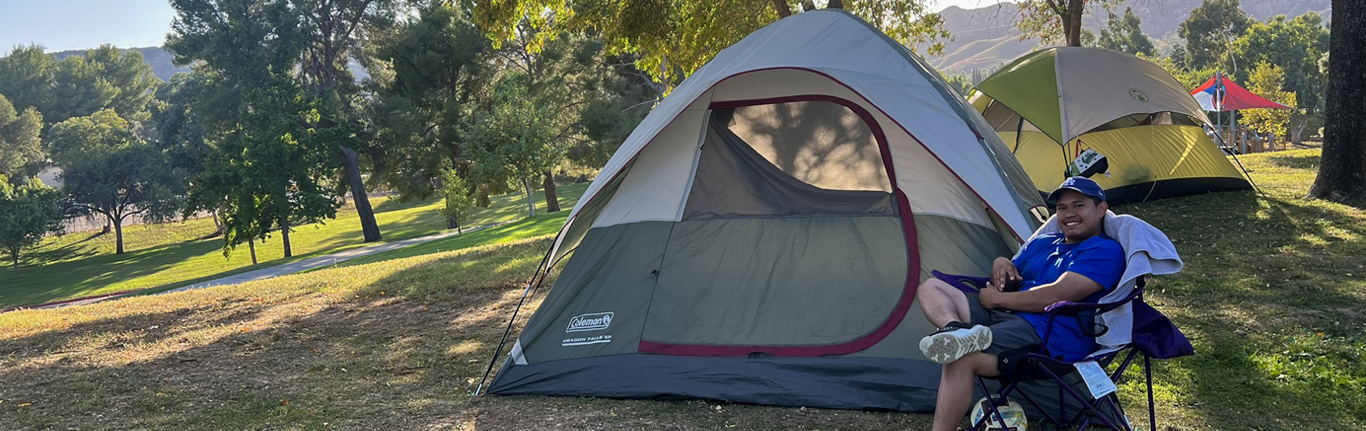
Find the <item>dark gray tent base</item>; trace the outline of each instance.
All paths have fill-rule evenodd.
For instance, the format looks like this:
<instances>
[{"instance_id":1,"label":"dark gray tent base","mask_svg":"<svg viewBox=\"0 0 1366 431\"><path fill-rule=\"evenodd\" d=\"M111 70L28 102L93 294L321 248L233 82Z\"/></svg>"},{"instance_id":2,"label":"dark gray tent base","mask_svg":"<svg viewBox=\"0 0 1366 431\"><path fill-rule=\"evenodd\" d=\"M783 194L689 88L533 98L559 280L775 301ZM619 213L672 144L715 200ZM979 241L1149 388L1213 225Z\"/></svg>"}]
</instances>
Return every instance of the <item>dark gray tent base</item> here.
<instances>
[{"instance_id":1,"label":"dark gray tent base","mask_svg":"<svg viewBox=\"0 0 1366 431\"><path fill-rule=\"evenodd\" d=\"M555 361L504 368L488 393L504 395L528 394L657 399L709 399L729 402L787 406L919 412L933 412L941 366L930 362L901 359L859 357L774 357L760 358L683 356L631 354Z\"/></svg>"},{"instance_id":2,"label":"dark gray tent base","mask_svg":"<svg viewBox=\"0 0 1366 431\"><path fill-rule=\"evenodd\" d=\"M1252 186L1246 179L1240 178L1207 177L1203 178L1186 178L1155 181L1113 188L1106 190L1107 200L1111 205L1142 202L1173 197L1196 195L1215 192L1243 190L1253 190ZM1040 191L1045 200L1052 190Z\"/></svg>"}]
</instances>

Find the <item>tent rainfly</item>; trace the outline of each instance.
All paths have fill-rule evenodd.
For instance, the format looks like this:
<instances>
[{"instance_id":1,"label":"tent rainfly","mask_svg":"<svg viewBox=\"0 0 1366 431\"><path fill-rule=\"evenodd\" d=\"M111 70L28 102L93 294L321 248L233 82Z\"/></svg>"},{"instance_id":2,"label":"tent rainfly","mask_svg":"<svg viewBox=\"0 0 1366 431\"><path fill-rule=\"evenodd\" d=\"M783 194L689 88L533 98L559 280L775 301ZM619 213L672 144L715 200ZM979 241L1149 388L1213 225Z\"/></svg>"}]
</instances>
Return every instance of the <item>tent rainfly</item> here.
<instances>
[{"instance_id":1,"label":"tent rainfly","mask_svg":"<svg viewBox=\"0 0 1366 431\"><path fill-rule=\"evenodd\" d=\"M896 42L847 12L822 10L796 14L761 29L723 51L688 78L653 110L620 147L571 213L548 255L546 269L573 251L549 292L517 338L488 392L492 394L549 394L627 398L702 398L773 405L932 411L941 367L922 358L916 342L934 330L913 302L916 287L932 270L985 275L994 256L1010 256L1046 215L1036 189L989 125L929 67Z\"/></svg>"},{"instance_id":2,"label":"tent rainfly","mask_svg":"<svg viewBox=\"0 0 1366 431\"><path fill-rule=\"evenodd\" d=\"M1218 191L1250 189L1251 185L1227 159L1206 132L1210 122L1199 104L1172 76L1153 63L1122 52L1098 48L1060 47L1037 51L1015 60L978 84L971 100L1015 155L1042 193L1061 182L1073 161L1089 148L1106 156L1110 173L1093 177L1106 191L1111 203L1133 202Z\"/></svg>"}]
</instances>

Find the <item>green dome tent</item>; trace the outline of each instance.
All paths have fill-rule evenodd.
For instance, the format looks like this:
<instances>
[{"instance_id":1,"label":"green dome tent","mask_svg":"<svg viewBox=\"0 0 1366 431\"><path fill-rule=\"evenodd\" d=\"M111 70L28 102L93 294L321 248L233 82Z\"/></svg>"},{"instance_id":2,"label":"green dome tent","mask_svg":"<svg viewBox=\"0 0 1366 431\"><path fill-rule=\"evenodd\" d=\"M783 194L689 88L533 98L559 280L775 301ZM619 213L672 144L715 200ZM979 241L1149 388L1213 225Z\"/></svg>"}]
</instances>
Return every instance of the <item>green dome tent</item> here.
<instances>
[{"instance_id":1,"label":"green dome tent","mask_svg":"<svg viewBox=\"0 0 1366 431\"><path fill-rule=\"evenodd\" d=\"M935 330L914 302L916 287L934 271L986 275L993 257L1011 255L1047 214L1034 186L980 116L921 60L867 23L843 11L813 11L787 17L744 38L687 78L640 123L596 178L572 212L547 257L549 269L572 251L550 291L517 337L488 394L545 394L634 398L705 398L775 405L932 411L942 367L926 360L916 347L919 339Z\"/></svg>"},{"instance_id":2,"label":"green dome tent","mask_svg":"<svg viewBox=\"0 0 1366 431\"><path fill-rule=\"evenodd\" d=\"M1063 180L1071 162L1089 148L1106 156L1110 174L1092 176L1105 189L1112 204L1220 191L1252 188L1205 132L1209 119L1194 98L1169 74L1156 65L1129 54L1100 48L1060 47L1033 52L1014 61L979 83L970 101L1013 152L1042 194Z\"/></svg>"}]
</instances>

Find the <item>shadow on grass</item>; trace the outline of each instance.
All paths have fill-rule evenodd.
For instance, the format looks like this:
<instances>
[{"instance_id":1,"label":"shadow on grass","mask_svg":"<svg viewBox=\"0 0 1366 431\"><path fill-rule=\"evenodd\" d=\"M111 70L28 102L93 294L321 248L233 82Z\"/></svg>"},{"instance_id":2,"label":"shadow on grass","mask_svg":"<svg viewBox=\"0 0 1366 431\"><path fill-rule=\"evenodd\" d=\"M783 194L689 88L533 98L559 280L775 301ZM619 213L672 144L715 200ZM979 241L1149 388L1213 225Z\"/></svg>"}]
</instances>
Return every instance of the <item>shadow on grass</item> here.
<instances>
[{"instance_id":1,"label":"shadow on grass","mask_svg":"<svg viewBox=\"0 0 1366 431\"><path fill-rule=\"evenodd\" d=\"M0 414L9 426L43 428L89 427L93 424L146 429L247 429L289 427L316 429L332 426L379 429L416 429L432 423L472 423L476 412L468 401L517 300L518 286L533 272L548 239L462 253L447 253L390 273L366 285L347 285L346 275L312 277L298 276L283 282L292 287L285 289L262 283L216 292L201 291L174 297L134 298L89 306L82 313L108 314L120 309L123 314L0 340L0 380L13 383L0 388ZM60 316L64 310L28 312L33 319ZM173 301L169 307L149 301Z\"/></svg>"},{"instance_id":2,"label":"shadow on grass","mask_svg":"<svg viewBox=\"0 0 1366 431\"><path fill-rule=\"evenodd\" d=\"M0 308L35 305L78 296L87 296L113 292L100 289L116 282L147 276L163 271L189 259L219 250L220 246L215 242L186 242L130 251L120 254L97 255L77 260L67 260L36 267L21 268L18 278L6 280L4 296L0 300Z\"/></svg>"},{"instance_id":3,"label":"shadow on grass","mask_svg":"<svg viewBox=\"0 0 1366 431\"><path fill-rule=\"evenodd\" d=\"M1360 418L1366 417L1366 399L1356 395L1366 383L1366 366L1360 365L1366 341L1360 330L1366 327L1366 300L1359 294L1366 284L1349 275L1366 273L1359 256L1366 255L1366 221L1350 209L1320 201L1288 197L1275 193L1264 199L1251 192L1227 192L1198 197L1172 199L1122 208L1164 230L1177 246L1187 265L1182 274L1164 278L1160 290L1153 293L1181 328L1190 335L1198 350L1195 356L1171 362L1175 377L1155 376L1187 393L1184 402L1212 427L1234 429L1353 429L1362 426Z\"/></svg>"}]
</instances>

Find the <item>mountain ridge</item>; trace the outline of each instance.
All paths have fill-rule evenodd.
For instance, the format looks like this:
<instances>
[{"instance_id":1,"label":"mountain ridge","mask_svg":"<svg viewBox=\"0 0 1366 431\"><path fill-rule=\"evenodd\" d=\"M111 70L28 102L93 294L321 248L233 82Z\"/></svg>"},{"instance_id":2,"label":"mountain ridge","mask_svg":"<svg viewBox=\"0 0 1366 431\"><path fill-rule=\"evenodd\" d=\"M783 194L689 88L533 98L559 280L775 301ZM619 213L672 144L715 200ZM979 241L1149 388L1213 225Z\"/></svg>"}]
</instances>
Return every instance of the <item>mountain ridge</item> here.
<instances>
[{"instance_id":1,"label":"mountain ridge","mask_svg":"<svg viewBox=\"0 0 1366 431\"><path fill-rule=\"evenodd\" d=\"M1019 15L1017 3L1004 2L999 4L970 9L951 5L940 12L945 27L950 33L953 40L945 41L943 55L926 57L927 62L945 75L967 74L976 69L992 69L1043 46L1038 39L1021 40L1015 22ZM1180 41L1176 35L1179 26L1204 0L1124 0L1109 10L1120 15L1129 6L1141 20L1140 28L1164 51L1174 41ZM1330 0L1243 0L1240 7L1254 19L1261 21L1283 14L1292 17L1311 11L1319 13L1326 19L1331 17ZM1109 16L1103 8L1093 7L1083 17L1083 27L1095 32L1104 27ZM918 49L923 53L926 46L920 45Z\"/></svg>"}]
</instances>

